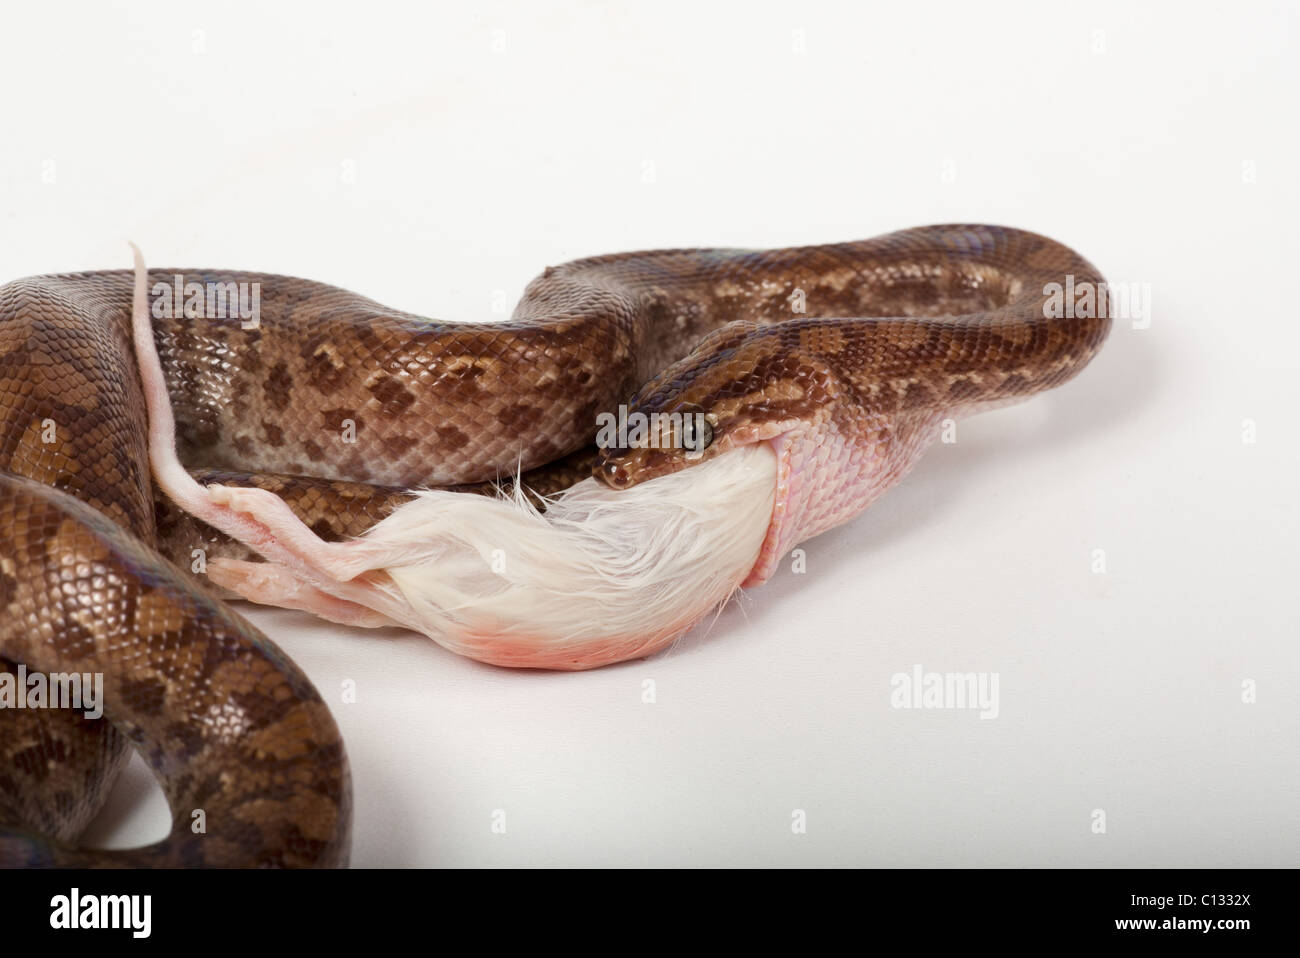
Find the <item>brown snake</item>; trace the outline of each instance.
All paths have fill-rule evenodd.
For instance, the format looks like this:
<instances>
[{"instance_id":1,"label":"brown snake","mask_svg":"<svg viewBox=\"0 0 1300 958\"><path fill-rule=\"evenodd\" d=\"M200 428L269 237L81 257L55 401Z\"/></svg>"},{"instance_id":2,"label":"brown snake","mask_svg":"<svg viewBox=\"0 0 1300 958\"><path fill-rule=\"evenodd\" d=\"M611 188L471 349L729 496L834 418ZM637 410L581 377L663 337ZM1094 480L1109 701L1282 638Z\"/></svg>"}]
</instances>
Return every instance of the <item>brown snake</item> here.
<instances>
[{"instance_id":1,"label":"brown snake","mask_svg":"<svg viewBox=\"0 0 1300 958\"><path fill-rule=\"evenodd\" d=\"M405 498L405 488L489 482L522 466L529 484L551 491L590 470L613 486L630 486L700 461L673 448L608 448L589 454L597 414L627 402L640 411L703 411L713 428L703 460L746 443L772 442L779 454L777 508L750 581L764 581L791 546L854 515L910 468L942 418L1023 398L1071 378L1093 357L1110 328L1104 307L1051 315L1049 286L1101 287L1101 274L1073 251L1036 234L992 226L935 226L859 242L770 251L676 250L601 256L548 269L530 284L509 323L455 324L425 320L316 282L252 273L151 269L149 285L248 283L260 287L260 324L184 312L154 320L154 334L176 418L181 459L201 477L277 490L323 540L358 535ZM103 673L105 722L58 708L0 709L0 865L345 865L350 849L351 787L344 745L329 710L305 676L269 640L220 602L210 584L187 572L193 549L248 553L154 496L146 445L144 400L130 334L132 273L111 271L25 278L0 288L0 652L9 672ZM129 743L139 749L163 782L175 824L164 842L131 851L79 850L74 843L106 797Z\"/></svg>"}]
</instances>

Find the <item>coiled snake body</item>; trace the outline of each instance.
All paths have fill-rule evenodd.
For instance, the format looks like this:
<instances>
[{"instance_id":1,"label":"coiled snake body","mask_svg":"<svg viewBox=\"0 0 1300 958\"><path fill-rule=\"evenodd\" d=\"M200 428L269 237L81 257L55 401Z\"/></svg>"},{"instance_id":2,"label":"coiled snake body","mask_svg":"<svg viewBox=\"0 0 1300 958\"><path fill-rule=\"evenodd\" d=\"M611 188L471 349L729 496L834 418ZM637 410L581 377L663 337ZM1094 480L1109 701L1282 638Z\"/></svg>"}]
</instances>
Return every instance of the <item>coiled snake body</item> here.
<instances>
[{"instance_id":1,"label":"coiled snake body","mask_svg":"<svg viewBox=\"0 0 1300 958\"><path fill-rule=\"evenodd\" d=\"M402 500L408 487L484 483L523 466L533 487L555 489L590 470L613 486L632 485L751 442L771 442L778 453L777 508L750 581L763 581L792 545L854 515L910 468L943 418L1025 397L1071 378L1091 359L1110 327L1104 309L1051 311L1048 288L1101 286L1100 273L1076 253L1039 235L987 225L913 229L863 242L770 251L676 250L595 257L552 268L532 282L508 324L452 324L428 321L321 284L267 274L152 269L148 284L258 284L261 304L257 326L199 311L155 318L154 334L173 407L182 458L199 476L274 489L326 540L357 535ZM0 709L0 864L334 865L347 863L352 791L343 744L326 704L295 665L187 570L193 550L236 547L154 497L146 446L145 403L130 335L132 273L117 271L36 277L0 287L0 657L9 673L103 673L105 722L59 708ZM129 742L139 748L162 780L175 821L168 839L123 853L77 850L74 841L103 803ZM587 452L598 414L629 402L634 410L705 413L713 439L701 458L668 444Z\"/></svg>"}]
</instances>

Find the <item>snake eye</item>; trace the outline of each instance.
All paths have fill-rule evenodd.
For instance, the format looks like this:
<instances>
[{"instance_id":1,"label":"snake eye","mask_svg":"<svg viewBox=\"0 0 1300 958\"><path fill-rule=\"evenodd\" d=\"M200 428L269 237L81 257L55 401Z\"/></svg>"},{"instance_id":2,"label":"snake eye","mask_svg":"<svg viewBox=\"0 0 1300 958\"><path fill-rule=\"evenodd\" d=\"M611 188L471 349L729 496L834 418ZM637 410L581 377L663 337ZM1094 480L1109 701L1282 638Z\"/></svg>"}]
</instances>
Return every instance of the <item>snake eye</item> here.
<instances>
[{"instance_id":1,"label":"snake eye","mask_svg":"<svg viewBox=\"0 0 1300 958\"><path fill-rule=\"evenodd\" d=\"M712 442L714 437L713 427L706 414L698 412L683 414L681 433L681 445L685 449L688 458L699 458Z\"/></svg>"}]
</instances>

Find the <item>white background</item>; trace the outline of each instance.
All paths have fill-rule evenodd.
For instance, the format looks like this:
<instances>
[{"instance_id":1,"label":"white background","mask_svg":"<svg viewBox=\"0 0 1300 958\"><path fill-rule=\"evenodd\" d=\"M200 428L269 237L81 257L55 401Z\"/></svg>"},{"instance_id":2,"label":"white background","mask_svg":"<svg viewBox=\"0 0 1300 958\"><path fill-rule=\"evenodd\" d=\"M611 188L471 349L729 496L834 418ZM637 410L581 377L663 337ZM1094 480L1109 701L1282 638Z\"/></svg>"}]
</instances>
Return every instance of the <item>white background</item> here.
<instances>
[{"instance_id":1,"label":"white background","mask_svg":"<svg viewBox=\"0 0 1300 958\"><path fill-rule=\"evenodd\" d=\"M1150 283L1154 306L1149 330L1122 323L1081 378L1028 404L961 423L956 445L936 446L904 483L861 518L807 544L807 574L782 573L664 655L587 674L515 673L473 663L408 633L347 631L286 612L247 613L301 664L334 707L354 765L356 865L799 864L1300 865L1300 636L1296 616L1297 116L1297 16L1295 4L660 3L458 5L166 3L8 6L0 45L0 259L5 279L33 273L128 266L127 237L157 265L245 268L307 276L441 319L486 319L546 265L589 254L668 245L777 246L856 239L927 222L991 221L1045 232L1083 252L1114 282ZM998 672L1001 715L891 709L890 677L912 669ZM138 763L95 833L113 847L159 838L168 828L164 801ZM343 680L357 682L357 704L340 702ZM1241 702L1245 680L1257 682L1258 703ZM794 810L806 811L807 834L792 833ZM1107 572L1093 573L1093 550L1105 549ZM506 811L506 834L491 831L495 809ZM1094 809L1106 812L1106 834L1093 834Z\"/></svg>"}]
</instances>

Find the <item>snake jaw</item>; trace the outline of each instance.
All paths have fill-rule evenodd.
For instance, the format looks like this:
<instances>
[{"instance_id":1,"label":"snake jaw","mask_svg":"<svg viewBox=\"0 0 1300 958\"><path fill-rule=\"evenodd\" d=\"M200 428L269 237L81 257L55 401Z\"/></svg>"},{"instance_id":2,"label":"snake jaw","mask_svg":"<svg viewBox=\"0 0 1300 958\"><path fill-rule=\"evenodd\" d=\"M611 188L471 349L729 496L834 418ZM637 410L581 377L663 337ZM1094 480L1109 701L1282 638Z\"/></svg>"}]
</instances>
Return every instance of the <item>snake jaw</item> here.
<instances>
[{"instance_id":1,"label":"snake jaw","mask_svg":"<svg viewBox=\"0 0 1300 958\"><path fill-rule=\"evenodd\" d=\"M749 442L735 443L728 437L724 437L699 450L678 448L646 448L601 450L593 466L593 476L612 489L626 489L658 478L676 473L709 460Z\"/></svg>"}]
</instances>

